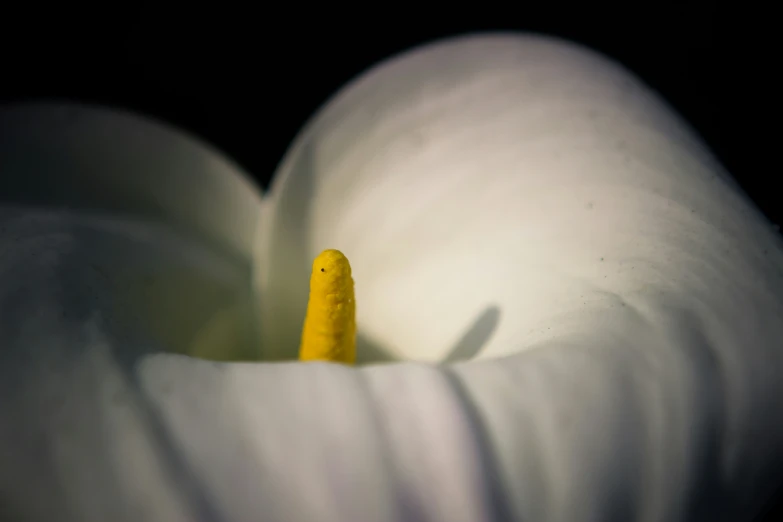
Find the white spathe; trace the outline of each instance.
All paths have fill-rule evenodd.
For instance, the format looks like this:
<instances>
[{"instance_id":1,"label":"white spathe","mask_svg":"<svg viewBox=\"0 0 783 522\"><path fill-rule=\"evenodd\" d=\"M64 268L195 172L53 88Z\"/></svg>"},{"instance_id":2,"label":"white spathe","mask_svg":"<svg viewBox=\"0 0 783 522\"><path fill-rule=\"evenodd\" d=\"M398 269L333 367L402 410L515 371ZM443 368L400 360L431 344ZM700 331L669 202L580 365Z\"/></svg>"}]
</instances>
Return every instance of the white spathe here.
<instances>
[{"instance_id":1,"label":"white spathe","mask_svg":"<svg viewBox=\"0 0 783 522\"><path fill-rule=\"evenodd\" d=\"M182 520L400 520L675 521L750 518L779 483L783 449L783 389L783 250L780 239L697 138L656 96L616 64L573 44L538 37L500 35L463 38L435 44L391 60L351 83L318 113L292 146L258 217L253 204L230 206L242 191L238 171L217 158L202 161L205 180L225 179L225 189L215 190L215 224L202 219L202 202L154 214L155 231L132 233L136 224L9 209L2 238L4 372L0 397L0 493L28 520ZM203 321L175 321L178 343L250 345L253 335L229 335L254 306L239 289L251 279L243 263L254 253L263 311L263 356L274 360L295 355L306 298L308 265L313 256L326 247L344 250L355 271L361 354L368 361L391 357L427 361L475 359L439 368L410 362L353 369L324 364L221 364L175 355L142 355L164 334L133 315L146 303L190 289L183 302L210 303L198 282L208 281L226 297L212 310L218 326L201 331ZM158 127L109 113L79 110L75 120L101 119L116 132L132 127L148 138L126 141L120 156L145 151L145 140L180 143L179 155L150 155L147 163L166 162L171 176L182 175L188 154L206 154L199 143L161 135ZM156 280L157 293L127 299L120 274L157 264L182 267L179 286ZM172 224L217 246L212 254L163 227ZM118 217L149 218L140 205L125 205ZM242 208L243 223L228 240L221 235ZM150 177L146 194L155 195L158 181ZM0 142L0 162L12 155ZM132 310L111 320L117 308Z\"/></svg>"}]
</instances>

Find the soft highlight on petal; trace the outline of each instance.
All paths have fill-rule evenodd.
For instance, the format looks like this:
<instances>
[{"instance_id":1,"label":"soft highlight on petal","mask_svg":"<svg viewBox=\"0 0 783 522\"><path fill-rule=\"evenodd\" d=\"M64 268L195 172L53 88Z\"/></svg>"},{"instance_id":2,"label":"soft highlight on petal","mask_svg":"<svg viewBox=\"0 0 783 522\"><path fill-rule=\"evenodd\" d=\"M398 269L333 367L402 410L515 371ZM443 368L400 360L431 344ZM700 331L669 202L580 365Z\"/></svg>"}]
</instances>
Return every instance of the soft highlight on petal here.
<instances>
[{"instance_id":1,"label":"soft highlight on petal","mask_svg":"<svg viewBox=\"0 0 783 522\"><path fill-rule=\"evenodd\" d=\"M359 333L400 358L453 362L455 350L479 360L452 368L465 409L473 409L501 482L498 490L515 517L540 520L686 520L725 512L752 516L780 482L783 424L768 414L783 409L783 384L775 377L783 368L783 254L780 238L686 124L653 92L618 65L581 47L541 37L497 35L461 38L428 46L382 64L352 83L323 108L294 143L272 188L273 228L290 232L285 238L270 236L270 245L285 244L287 254L310 256L328 244L350 251L357 287ZM494 331L471 337L484 342L475 351L460 348L477 321L495 316ZM269 277L294 277L295 263L275 272L280 265L271 259ZM278 340L297 335L279 323ZM304 305L301 295L291 296L290 311Z\"/></svg>"},{"instance_id":2,"label":"soft highlight on petal","mask_svg":"<svg viewBox=\"0 0 783 522\"><path fill-rule=\"evenodd\" d=\"M702 144L653 92L616 64L576 46L538 38L494 37L432 45L383 64L351 84L316 116L291 149L271 190L276 212L271 226L286 233L269 250L284 252L285 265L269 276L297 289L292 272L329 245L351 252L357 288L359 330L403 358L436 362L446 359L465 331L491 306L501 311L498 327L477 354L480 358L507 355L559 336L588 308L616 308L623 299L667 289L692 296L695 305L711 302L723 279L772 297L761 280L741 282L730 274L774 273L776 251L764 249L773 239L772 231ZM297 302L288 313L301 316L304 289L288 298Z\"/></svg>"}]
</instances>

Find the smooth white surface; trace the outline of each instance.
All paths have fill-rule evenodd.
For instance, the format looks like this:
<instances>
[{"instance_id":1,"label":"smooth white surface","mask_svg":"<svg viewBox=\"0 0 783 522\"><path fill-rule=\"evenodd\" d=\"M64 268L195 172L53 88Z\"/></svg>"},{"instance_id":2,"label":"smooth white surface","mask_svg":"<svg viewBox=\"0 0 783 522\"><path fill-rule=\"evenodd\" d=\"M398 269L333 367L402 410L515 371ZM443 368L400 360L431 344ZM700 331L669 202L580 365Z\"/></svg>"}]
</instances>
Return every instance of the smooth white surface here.
<instances>
[{"instance_id":1,"label":"smooth white surface","mask_svg":"<svg viewBox=\"0 0 783 522\"><path fill-rule=\"evenodd\" d=\"M62 261L60 240L78 255L107 242L70 226L28 245L38 264L12 246L21 232L3 238L3 327L19 332L4 349L2 409L5 431L0 431L0 492L32 520L68 520L131 520L146 505L145 520L197 520L560 521L688 521L750 518L779 482L783 451L783 385L778 377L783 369L783 251L780 240L701 144L655 95L610 61L571 44L534 37L472 37L434 45L383 64L347 87L312 120L285 158L266 206L257 267L265 299L265 356L278 359L295 353L309 261L323 246L342 249L353 264L363 350L429 361L477 358L446 367L406 363L352 369L324 364L220 364L174 355L142 355L139 347L155 333L141 328L141 340L128 342L101 319L111 305L94 296L77 256ZM10 280L29 284L27 307L50 301L49 317L36 318L18 305ZM66 333L42 329L73 302L85 302L83 312L65 321ZM110 399L117 388L133 390L120 405ZM67 402L45 403L46 389Z\"/></svg>"}]
</instances>

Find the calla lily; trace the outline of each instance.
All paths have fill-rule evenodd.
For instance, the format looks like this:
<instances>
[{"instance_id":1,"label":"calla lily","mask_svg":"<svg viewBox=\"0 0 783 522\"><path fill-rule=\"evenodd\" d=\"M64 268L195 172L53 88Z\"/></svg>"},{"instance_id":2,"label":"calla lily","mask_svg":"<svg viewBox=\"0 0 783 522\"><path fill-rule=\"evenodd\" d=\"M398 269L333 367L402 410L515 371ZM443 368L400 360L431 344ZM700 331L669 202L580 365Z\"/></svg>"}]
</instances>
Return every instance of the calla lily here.
<instances>
[{"instance_id":1,"label":"calla lily","mask_svg":"<svg viewBox=\"0 0 783 522\"><path fill-rule=\"evenodd\" d=\"M349 84L315 115L292 145L263 200L236 167L211 148L164 126L115 112L81 107L27 106L2 110L0 169L14 204L3 209L0 258L3 356L0 401L0 492L10 514L26 520L148 520L489 521L740 520L754 517L781 482L783 387L783 250L780 238L690 128L652 91L612 61L573 44L532 35L486 35L454 39L417 49L380 65ZM337 248L349 257L356 285L359 367L292 362L297 356L312 258L325 248ZM255 359L267 362L215 362L208 359Z\"/></svg>"}]
</instances>

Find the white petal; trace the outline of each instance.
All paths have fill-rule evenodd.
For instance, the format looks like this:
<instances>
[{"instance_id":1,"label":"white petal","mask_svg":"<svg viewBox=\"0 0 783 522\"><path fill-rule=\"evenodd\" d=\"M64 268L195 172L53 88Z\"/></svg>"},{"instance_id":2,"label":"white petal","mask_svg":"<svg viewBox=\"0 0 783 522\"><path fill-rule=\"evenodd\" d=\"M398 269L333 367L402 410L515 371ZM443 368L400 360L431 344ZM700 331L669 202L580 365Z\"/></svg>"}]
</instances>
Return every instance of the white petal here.
<instances>
[{"instance_id":1,"label":"white petal","mask_svg":"<svg viewBox=\"0 0 783 522\"><path fill-rule=\"evenodd\" d=\"M467 414L448 377L433 367L398 364L359 371L334 364L221 364L168 355L146 357L140 366L140 382L166 427L212 502L211 506L222 520L254 522L258 520L338 522L348 520L370 520L379 522L431 520L461 522L513 520L499 517L489 473L483 466L483 441L474 435L474 418Z\"/></svg>"},{"instance_id":2,"label":"white petal","mask_svg":"<svg viewBox=\"0 0 783 522\"><path fill-rule=\"evenodd\" d=\"M116 110L70 104L35 103L0 107L0 168L4 174L0 180L0 186L5 202L75 209L128 219L163 222L204 237L248 263L254 256L257 243L260 194L240 168L205 143L163 124Z\"/></svg>"},{"instance_id":3,"label":"white petal","mask_svg":"<svg viewBox=\"0 0 783 522\"><path fill-rule=\"evenodd\" d=\"M0 109L0 186L6 206L78 210L80 226L92 234L86 241L105 241L93 256L101 274L114 285L115 298L141 324L145 332L166 349L218 359L257 358L260 344L256 330L259 321L251 279L255 274L253 263L262 257L259 247L260 196L241 170L209 146L163 124L110 109L66 104L24 104ZM63 234L68 235L72 224L59 215L48 214L48 220L64 229ZM170 234L182 234L191 241L184 241ZM27 223L17 224L22 235Z\"/></svg>"},{"instance_id":4,"label":"white petal","mask_svg":"<svg viewBox=\"0 0 783 522\"><path fill-rule=\"evenodd\" d=\"M151 351L170 350L221 358L254 358L258 351L257 317L251 282L251 259L256 243L259 198L240 171L199 142L146 120L109 111L68 106L32 105L0 109L0 184L3 200L0 210L0 482L0 519L77 522L209 520L195 515L208 510L177 457L176 445L163 437L146 400L139 392L132 367L138 356Z\"/></svg>"},{"instance_id":5,"label":"white petal","mask_svg":"<svg viewBox=\"0 0 783 522\"><path fill-rule=\"evenodd\" d=\"M163 438L146 399L140 393L133 366L138 357L152 351L168 350L191 351L208 319L226 310L250 310L249 277L230 259L218 255L164 227L75 214L26 208L0 210L0 416L0 489L4 516L14 520L77 522L191 520L199 508L190 492L187 474L176 465L176 445ZM217 345L234 356L245 355L256 346L255 320L246 314L236 314L233 330Z\"/></svg>"},{"instance_id":6,"label":"white petal","mask_svg":"<svg viewBox=\"0 0 783 522\"><path fill-rule=\"evenodd\" d=\"M269 278L296 288L285 313L299 317L304 306L306 262L322 248L340 248L351 260L355 276L360 333L404 358L432 361L476 357L487 361L462 364L454 372L484 425L509 511L527 520L634 520L687 520L731 509L749 516L777 483L783 447L783 421L769 416L783 407L783 383L775 377L783 370L783 252L778 236L691 130L655 94L619 66L579 47L537 37L496 36L460 39L420 49L372 70L334 98L302 133L284 162L272 192L277 236L270 243L285 255L270 264ZM298 324L279 321L275 335L280 346L295 346ZM378 396L378 408L397 400L391 392Z\"/></svg>"},{"instance_id":7,"label":"white petal","mask_svg":"<svg viewBox=\"0 0 783 522\"><path fill-rule=\"evenodd\" d=\"M487 309L497 309L498 325L481 350L480 357L509 354L557 336L587 309L618 307L621 300L668 290L689 295L695 305L714 296L696 291L720 279L724 274L747 273L749 290L765 292L760 274L774 273L772 259L762 253L774 236L707 150L649 89L616 65L579 48L543 40L496 38L432 46L386 64L355 82L327 106L304 131L285 160L273 190L285 262L280 279L301 281L307 263L323 247L344 249L354 268L360 329L405 358L442 360L476 319ZM716 267L705 273L703 263Z\"/></svg>"}]
</instances>

